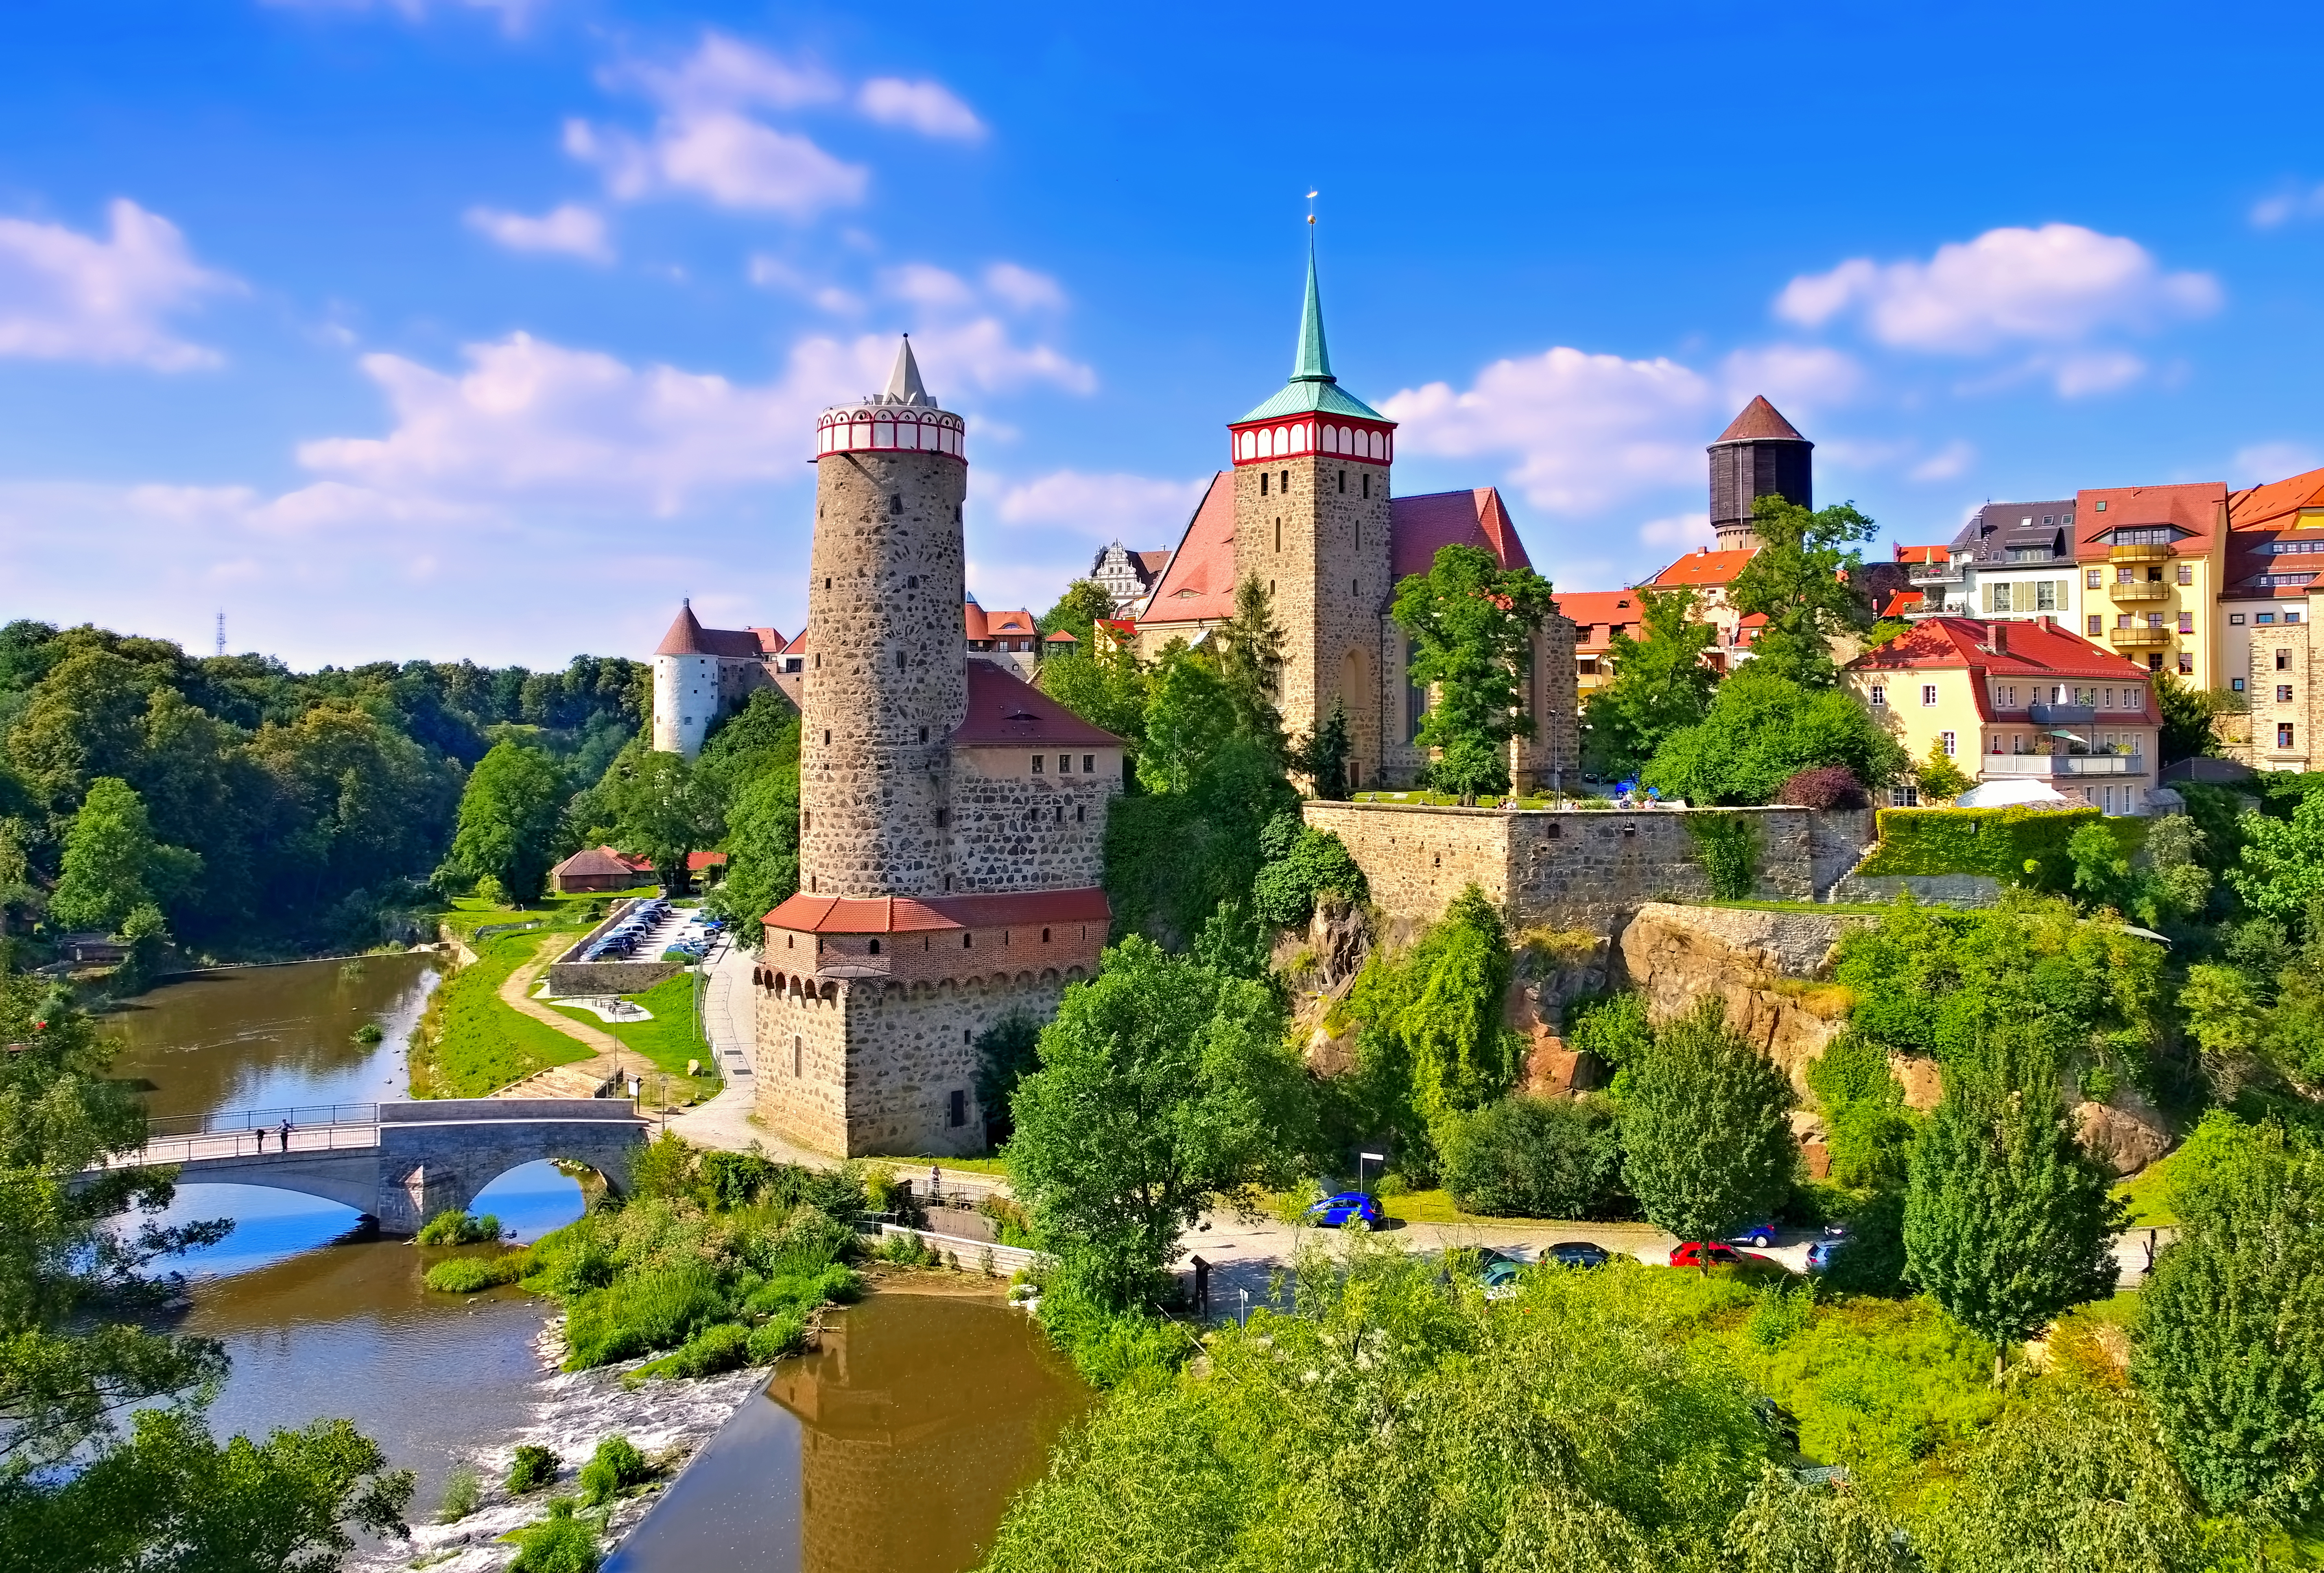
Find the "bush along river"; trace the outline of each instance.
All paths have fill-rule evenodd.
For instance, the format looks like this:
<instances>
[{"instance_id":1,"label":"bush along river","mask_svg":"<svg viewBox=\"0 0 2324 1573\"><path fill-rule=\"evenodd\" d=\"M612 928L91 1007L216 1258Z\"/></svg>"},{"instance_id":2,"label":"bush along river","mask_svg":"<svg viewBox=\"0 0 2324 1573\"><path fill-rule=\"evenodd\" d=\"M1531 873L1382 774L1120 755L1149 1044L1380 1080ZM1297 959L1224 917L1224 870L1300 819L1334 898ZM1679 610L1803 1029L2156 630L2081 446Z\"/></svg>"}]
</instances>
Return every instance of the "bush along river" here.
<instances>
[{"instance_id":1,"label":"bush along river","mask_svg":"<svg viewBox=\"0 0 2324 1573\"><path fill-rule=\"evenodd\" d=\"M1011 1494L1038 1474L1055 1434L1091 1400L1070 1366L989 1280L876 1267L867 1286L828 1263L845 1237L812 1202L844 1209L796 1170L766 1190L767 1166L715 1158L663 1187L677 1198L600 1216L522 1256L503 1244L430 1248L360 1229L353 1210L300 1195L242 1186L183 1185L171 1219L233 1217L232 1236L176 1264L189 1280L183 1329L220 1339L234 1363L210 1418L221 1436L346 1416L420 1476L411 1541L364 1547L353 1565L377 1569L422 1565L453 1573L507 1568L518 1548L504 1537L554 1513L577 1516L573 1532L618 1542L611 1569L963 1569L977 1565ZM126 1044L115 1073L143 1084L156 1119L404 1098L406 1044L438 974L426 953L221 971L167 982L107 1020ZM546 1163L501 1175L474 1203L525 1247L584 1217L582 1182ZM447 1282L484 1285L457 1293L426 1287L429 1268L460 1260ZM521 1451L541 1479L520 1493L508 1488ZM861 1303L814 1305L871 1288Z\"/></svg>"}]
</instances>

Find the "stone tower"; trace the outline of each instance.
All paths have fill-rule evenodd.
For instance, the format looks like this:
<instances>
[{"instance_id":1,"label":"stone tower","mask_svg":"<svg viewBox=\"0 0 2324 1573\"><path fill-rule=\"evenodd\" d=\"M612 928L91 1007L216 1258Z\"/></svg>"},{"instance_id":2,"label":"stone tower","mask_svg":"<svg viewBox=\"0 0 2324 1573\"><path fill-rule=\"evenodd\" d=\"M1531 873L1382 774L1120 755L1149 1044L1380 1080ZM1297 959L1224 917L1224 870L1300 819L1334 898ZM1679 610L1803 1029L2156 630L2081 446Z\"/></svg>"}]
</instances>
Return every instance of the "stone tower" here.
<instances>
[{"instance_id":1,"label":"stone tower","mask_svg":"<svg viewBox=\"0 0 2324 1573\"><path fill-rule=\"evenodd\" d=\"M720 696L718 658L710 649L701 624L690 610L690 598L682 601L679 613L653 655L652 747L658 751L678 753L690 759L696 754L717 712Z\"/></svg>"},{"instance_id":2,"label":"stone tower","mask_svg":"<svg viewBox=\"0 0 2324 1573\"><path fill-rule=\"evenodd\" d=\"M949 889L950 735L965 717L967 702L959 612L964 595L963 510L965 490L964 423L927 394L907 337L884 392L825 411L818 422L816 509L810 566L808 625L817 635L802 693L800 890L824 896L926 896Z\"/></svg>"},{"instance_id":3,"label":"stone tower","mask_svg":"<svg viewBox=\"0 0 2324 1573\"><path fill-rule=\"evenodd\" d=\"M1718 549L1752 549L1760 544L1753 529L1753 505L1757 497L1775 493L1803 507L1812 508L1812 443L1801 435L1764 396L1756 396L1708 450L1710 467L1710 514Z\"/></svg>"},{"instance_id":4,"label":"stone tower","mask_svg":"<svg viewBox=\"0 0 2324 1573\"><path fill-rule=\"evenodd\" d=\"M1284 633L1285 660L1278 699L1286 731L1295 737L1312 731L1339 699L1345 703L1358 762L1379 759L1381 616L1392 593L1390 476L1395 423L1340 388L1329 364L1312 235L1294 369L1284 389L1230 426L1235 530L1234 570L1240 579L1256 579L1271 592L1275 623Z\"/></svg>"}]
</instances>

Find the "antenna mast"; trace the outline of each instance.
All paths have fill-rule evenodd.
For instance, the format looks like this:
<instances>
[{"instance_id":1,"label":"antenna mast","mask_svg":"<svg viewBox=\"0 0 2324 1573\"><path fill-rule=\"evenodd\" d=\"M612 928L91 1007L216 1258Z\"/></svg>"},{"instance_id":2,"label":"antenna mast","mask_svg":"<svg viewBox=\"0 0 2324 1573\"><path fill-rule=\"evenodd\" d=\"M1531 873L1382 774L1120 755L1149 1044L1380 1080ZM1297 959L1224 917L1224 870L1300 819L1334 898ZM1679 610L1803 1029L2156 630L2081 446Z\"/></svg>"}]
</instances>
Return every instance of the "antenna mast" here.
<instances>
[{"instance_id":1,"label":"antenna mast","mask_svg":"<svg viewBox=\"0 0 2324 1573\"><path fill-rule=\"evenodd\" d=\"M222 658L226 653L226 616L222 609L216 613L215 627L215 655Z\"/></svg>"}]
</instances>

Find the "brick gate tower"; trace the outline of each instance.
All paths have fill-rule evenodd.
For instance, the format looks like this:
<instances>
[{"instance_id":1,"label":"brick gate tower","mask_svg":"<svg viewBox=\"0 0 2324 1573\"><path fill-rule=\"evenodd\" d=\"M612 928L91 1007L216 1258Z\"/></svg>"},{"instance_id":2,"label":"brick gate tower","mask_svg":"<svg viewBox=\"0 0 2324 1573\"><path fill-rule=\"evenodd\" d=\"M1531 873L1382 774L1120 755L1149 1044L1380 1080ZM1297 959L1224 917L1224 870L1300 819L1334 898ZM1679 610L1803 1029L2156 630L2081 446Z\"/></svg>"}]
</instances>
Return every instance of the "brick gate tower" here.
<instances>
[{"instance_id":1,"label":"brick gate tower","mask_svg":"<svg viewBox=\"0 0 2324 1573\"><path fill-rule=\"evenodd\" d=\"M978 1035L1012 1016L1046 1020L1069 982L1095 971L1111 915L1100 883L1106 814L1123 781L1121 741L1078 718L1002 665L964 649L964 422L928 396L907 340L884 392L825 411L816 424L817 486L809 592L810 665L802 672L799 889L766 917L763 961L755 970L755 1099L762 1119L788 1139L836 1154L973 1153L986 1146L986 1112L977 1103Z\"/></svg>"}]
</instances>

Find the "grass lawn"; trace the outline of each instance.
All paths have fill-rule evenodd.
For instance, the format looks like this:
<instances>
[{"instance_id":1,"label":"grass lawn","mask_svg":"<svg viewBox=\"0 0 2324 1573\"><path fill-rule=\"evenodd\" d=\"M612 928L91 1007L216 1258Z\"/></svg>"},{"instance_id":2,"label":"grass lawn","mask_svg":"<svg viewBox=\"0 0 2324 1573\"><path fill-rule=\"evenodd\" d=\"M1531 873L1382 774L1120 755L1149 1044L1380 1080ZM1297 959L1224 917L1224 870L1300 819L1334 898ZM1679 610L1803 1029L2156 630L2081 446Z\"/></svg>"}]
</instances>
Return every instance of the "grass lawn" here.
<instances>
[{"instance_id":1,"label":"grass lawn","mask_svg":"<svg viewBox=\"0 0 2324 1573\"><path fill-rule=\"evenodd\" d=\"M456 897L441 915L442 922L467 941L479 927L540 921L545 930L583 933L610 911L612 902L629 897L654 894L651 886L626 892L545 896L541 901L523 909L497 906L474 897Z\"/></svg>"},{"instance_id":2,"label":"grass lawn","mask_svg":"<svg viewBox=\"0 0 2324 1573\"><path fill-rule=\"evenodd\" d=\"M690 1085L697 1099L714 1094L723 1084L715 1072L690 1079L685 1074L688 1060L699 1060L707 1069L713 1066L714 1055L696 1032L693 999L694 981L691 974L682 972L640 994L628 997L651 1013L651 1020L610 1024L591 1011L566 1006L554 1006L560 1012L619 1039L624 1046L673 1078L673 1096L683 1096L682 1089Z\"/></svg>"},{"instance_id":3,"label":"grass lawn","mask_svg":"<svg viewBox=\"0 0 2324 1573\"><path fill-rule=\"evenodd\" d=\"M918 1178L933 1164L947 1172L956 1171L1005 1178L1008 1172L1005 1159L997 1155L982 1157L927 1156L881 1156L869 1161L889 1165L896 1171L899 1178Z\"/></svg>"},{"instance_id":4,"label":"grass lawn","mask_svg":"<svg viewBox=\"0 0 2324 1573\"><path fill-rule=\"evenodd\" d=\"M2134 1228L2154 1228L2176 1226L2178 1220L2166 1197L2170 1166L2178 1154L2176 1150L2112 1189L2112 1195L2127 1205L2127 1226Z\"/></svg>"},{"instance_id":5,"label":"grass lawn","mask_svg":"<svg viewBox=\"0 0 2324 1573\"><path fill-rule=\"evenodd\" d=\"M483 943L475 964L459 969L434 992L414 1038L410 1056L411 1093L420 1098L482 1097L538 1071L589 1058L591 1050L545 1024L513 1010L496 997L501 984L544 947L566 943L564 936L534 931L496 937Z\"/></svg>"}]
</instances>

